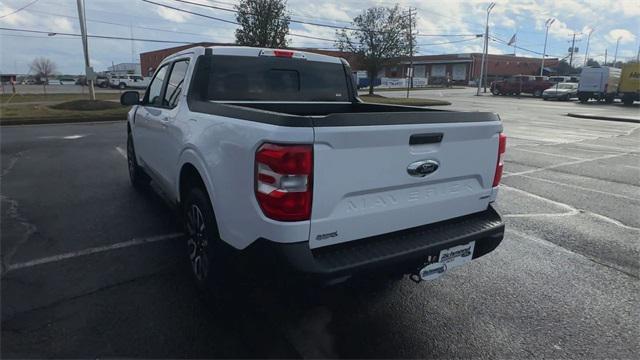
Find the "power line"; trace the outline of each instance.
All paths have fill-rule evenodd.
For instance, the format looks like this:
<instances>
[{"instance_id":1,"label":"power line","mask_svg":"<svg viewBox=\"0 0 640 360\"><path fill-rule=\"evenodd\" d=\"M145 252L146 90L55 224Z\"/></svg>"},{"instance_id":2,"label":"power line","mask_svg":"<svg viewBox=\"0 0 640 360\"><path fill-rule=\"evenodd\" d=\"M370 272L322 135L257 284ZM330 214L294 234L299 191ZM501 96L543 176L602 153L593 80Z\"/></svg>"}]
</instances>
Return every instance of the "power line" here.
<instances>
[{"instance_id":1,"label":"power line","mask_svg":"<svg viewBox=\"0 0 640 360\"><path fill-rule=\"evenodd\" d=\"M103 39L134 41L146 42L163 43L186 44L194 44L194 42L180 41L161 40L153 39L137 38L125 37L112 36L100 35L87 35L87 37ZM25 29L18 29L12 28L0 27L0 30L21 32L32 33L47 34L50 36L58 35L80 37L81 34L59 32L49 31L44 31Z\"/></svg>"},{"instance_id":2,"label":"power line","mask_svg":"<svg viewBox=\"0 0 640 360\"><path fill-rule=\"evenodd\" d=\"M430 43L416 44L419 46L432 46L443 45L447 44L458 43L476 40L475 34L473 39L466 39L458 40L443 42L434 43Z\"/></svg>"},{"instance_id":3,"label":"power line","mask_svg":"<svg viewBox=\"0 0 640 360\"><path fill-rule=\"evenodd\" d=\"M0 16L0 20L1 19L14 14L34 4L40 0L35 0L14 11L4 15Z\"/></svg>"},{"instance_id":4,"label":"power line","mask_svg":"<svg viewBox=\"0 0 640 360\"><path fill-rule=\"evenodd\" d=\"M207 15L175 7L169 5L163 4L148 0L141 0L141 1L153 4L159 6L171 9L177 11L191 14L197 16L232 24L237 25L241 25L236 22ZM323 41L335 42L335 39L329 39L317 37L309 36L290 32L287 36L292 36L311 39Z\"/></svg>"},{"instance_id":5,"label":"power line","mask_svg":"<svg viewBox=\"0 0 640 360\"><path fill-rule=\"evenodd\" d=\"M543 56L543 53L525 48L519 46L509 45L516 47L516 48L521 50ZM491 39L497 42L504 44L508 44L508 42L504 40L498 38L494 36L490 36ZM560 56L548 54L544 54L547 56L552 56L558 58L563 58Z\"/></svg>"},{"instance_id":6,"label":"power line","mask_svg":"<svg viewBox=\"0 0 640 360\"><path fill-rule=\"evenodd\" d=\"M168 5L155 2L148 0L141 0L141 1L167 8L177 11L190 14L207 18L214 20L220 21L226 23L237 25L240 25L237 22L229 20L219 18L194 12L184 9L178 8Z\"/></svg>"},{"instance_id":7,"label":"power line","mask_svg":"<svg viewBox=\"0 0 640 360\"><path fill-rule=\"evenodd\" d=\"M414 36L433 37L458 37L473 36L480 37L483 35L481 34L417 34Z\"/></svg>"},{"instance_id":8,"label":"power line","mask_svg":"<svg viewBox=\"0 0 640 360\"><path fill-rule=\"evenodd\" d=\"M133 25L134 28L148 30L166 32L181 34L192 35L204 37L208 37L200 33L185 32L181 31L164 29L152 27L139 26ZM48 15L63 17L77 20L78 18L77 16L73 16L61 14L47 12L38 10L28 10L26 11ZM133 26L128 24L113 22L91 19L86 19L90 22L106 24L127 27Z\"/></svg>"},{"instance_id":9,"label":"power line","mask_svg":"<svg viewBox=\"0 0 640 360\"><path fill-rule=\"evenodd\" d=\"M340 30L361 31L367 31L357 28L353 28L353 27L325 24L314 22L298 20L292 19L288 19L292 23L296 23L315 26L336 29ZM187 0L173 0L173 1L187 4L197 6L234 13L238 13L238 10L232 9L211 5L204 4L191 1ZM435 36L433 37L442 36L456 37L463 36L475 36L475 34L419 34L416 36ZM251 15L257 16L260 14L252 14ZM142 1L149 2L151 1L143 0ZM325 20L332 21L336 21L327 19Z\"/></svg>"}]
</instances>

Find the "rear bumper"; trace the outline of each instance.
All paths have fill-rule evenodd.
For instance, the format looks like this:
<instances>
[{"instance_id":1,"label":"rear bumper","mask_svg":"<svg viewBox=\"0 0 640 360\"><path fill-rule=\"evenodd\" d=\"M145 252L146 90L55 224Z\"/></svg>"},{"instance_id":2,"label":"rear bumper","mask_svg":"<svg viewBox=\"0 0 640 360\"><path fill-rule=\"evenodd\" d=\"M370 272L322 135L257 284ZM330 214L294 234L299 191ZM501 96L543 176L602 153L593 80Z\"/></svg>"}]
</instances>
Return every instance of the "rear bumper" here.
<instances>
[{"instance_id":1,"label":"rear bumper","mask_svg":"<svg viewBox=\"0 0 640 360\"><path fill-rule=\"evenodd\" d=\"M254 245L263 256L268 253L272 254L271 259L279 259L278 263L310 276L329 279L374 272L397 273L413 273L423 266L429 256L438 256L440 251L454 246L476 241L473 258L478 258L494 250L502 241L504 234L504 224L499 214L490 206L486 211L427 225L316 249L310 249L307 242L288 244L277 243L264 239L259 239Z\"/></svg>"}]
</instances>

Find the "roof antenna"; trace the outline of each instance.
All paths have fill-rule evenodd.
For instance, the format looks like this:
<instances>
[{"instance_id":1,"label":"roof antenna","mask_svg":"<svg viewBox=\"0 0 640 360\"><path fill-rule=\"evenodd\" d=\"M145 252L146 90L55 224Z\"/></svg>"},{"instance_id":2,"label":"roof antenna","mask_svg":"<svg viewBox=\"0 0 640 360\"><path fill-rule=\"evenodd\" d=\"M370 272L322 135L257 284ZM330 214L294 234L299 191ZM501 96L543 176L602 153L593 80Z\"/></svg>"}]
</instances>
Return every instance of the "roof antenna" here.
<instances>
[{"instance_id":1,"label":"roof antenna","mask_svg":"<svg viewBox=\"0 0 640 360\"><path fill-rule=\"evenodd\" d=\"M212 48L205 48L205 50L204 55L206 56L210 56L214 55L212 53Z\"/></svg>"}]
</instances>

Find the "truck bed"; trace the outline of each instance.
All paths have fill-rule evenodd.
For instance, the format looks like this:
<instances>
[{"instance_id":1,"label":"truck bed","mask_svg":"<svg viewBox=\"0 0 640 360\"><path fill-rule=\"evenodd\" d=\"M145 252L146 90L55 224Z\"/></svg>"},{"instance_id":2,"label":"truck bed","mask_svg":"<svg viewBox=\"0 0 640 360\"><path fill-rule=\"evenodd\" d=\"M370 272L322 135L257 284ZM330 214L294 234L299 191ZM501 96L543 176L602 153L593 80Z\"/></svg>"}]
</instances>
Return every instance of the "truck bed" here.
<instances>
[{"instance_id":1,"label":"truck bed","mask_svg":"<svg viewBox=\"0 0 640 360\"><path fill-rule=\"evenodd\" d=\"M284 126L306 126L310 127L321 126L352 126L418 124L473 122L500 121L495 113L481 112L461 112L409 106L376 104L360 102L347 103L313 102L304 103L284 102L220 102L191 99L188 103L191 111L214 115L230 117ZM402 116L396 115L402 112Z\"/></svg>"}]
</instances>

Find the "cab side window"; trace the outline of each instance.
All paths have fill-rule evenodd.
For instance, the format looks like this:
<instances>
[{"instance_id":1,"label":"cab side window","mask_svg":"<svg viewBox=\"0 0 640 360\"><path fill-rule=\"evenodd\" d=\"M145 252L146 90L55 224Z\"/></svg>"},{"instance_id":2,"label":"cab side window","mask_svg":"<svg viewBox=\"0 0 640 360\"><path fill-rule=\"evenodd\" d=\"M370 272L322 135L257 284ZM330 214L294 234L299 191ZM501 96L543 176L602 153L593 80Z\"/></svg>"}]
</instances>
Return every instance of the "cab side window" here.
<instances>
[{"instance_id":1,"label":"cab side window","mask_svg":"<svg viewBox=\"0 0 640 360\"><path fill-rule=\"evenodd\" d=\"M175 62L171 71L168 82L166 90L164 97L163 106L171 108L174 108L177 104L180 95L183 88L183 85L188 67L189 63L189 60L180 60Z\"/></svg>"},{"instance_id":2,"label":"cab side window","mask_svg":"<svg viewBox=\"0 0 640 360\"><path fill-rule=\"evenodd\" d=\"M153 106L162 106L162 101L161 94L162 90L168 67L169 66L165 65L158 70L148 89L147 93L145 97L146 101L146 104Z\"/></svg>"}]
</instances>

